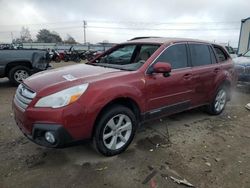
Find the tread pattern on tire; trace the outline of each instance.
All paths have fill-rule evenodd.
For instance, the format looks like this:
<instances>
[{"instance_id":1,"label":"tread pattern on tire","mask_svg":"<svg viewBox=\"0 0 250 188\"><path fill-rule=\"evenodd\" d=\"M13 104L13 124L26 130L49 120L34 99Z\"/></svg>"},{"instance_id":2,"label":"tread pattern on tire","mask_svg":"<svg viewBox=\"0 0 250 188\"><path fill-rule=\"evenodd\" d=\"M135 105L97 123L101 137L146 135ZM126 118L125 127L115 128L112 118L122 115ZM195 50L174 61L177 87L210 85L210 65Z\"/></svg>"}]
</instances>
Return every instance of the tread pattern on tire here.
<instances>
[{"instance_id":1,"label":"tread pattern on tire","mask_svg":"<svg viewBox=\"0 0 250 188\"><path fill-rule=\"evenodd\" d=\"M100 153L106 156L111 156L116 155L125 151L132 141L136 132L137 124L138 123L134 114L130 109L124 106L120 105L113 105L108 108L102 113L100 118L96 125L96 126L93 139L93 145L94 149L98 151ZM102 138L102 133L105 123L113 116L120 113L124 113L130 117L133 125L132 127L132 131L131 136L126 144L121 148L117 150L113 151L105 147Z\"/></svg>"}]
</instances>

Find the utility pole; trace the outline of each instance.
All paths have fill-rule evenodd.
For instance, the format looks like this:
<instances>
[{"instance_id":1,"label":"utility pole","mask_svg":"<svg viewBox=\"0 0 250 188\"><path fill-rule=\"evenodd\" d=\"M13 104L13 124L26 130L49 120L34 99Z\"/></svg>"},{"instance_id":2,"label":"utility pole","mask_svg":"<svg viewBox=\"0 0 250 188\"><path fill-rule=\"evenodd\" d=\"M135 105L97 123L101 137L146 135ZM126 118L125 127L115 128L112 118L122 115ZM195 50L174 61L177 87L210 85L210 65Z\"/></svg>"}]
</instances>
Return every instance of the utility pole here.
<instances>
[{"instance_id":1,"label":"utility pole","mask_svg":"<svg viewBox=\"0 0 250 188\"><path fill-rule=\"evenodd\" d=\"M13 33L11 31L11 44L13 41Z\"/></svg>"},{"instance_id":2,"label":"utility pole","mask_svg":"<svg viewBox=\"0 0 250 188\"><path fill-rule=\"evenodd\" d=\"M84 32L84 44L86 44L86 31L87 21L83 20L83 24Z\"/></svg>"}]
</instances>

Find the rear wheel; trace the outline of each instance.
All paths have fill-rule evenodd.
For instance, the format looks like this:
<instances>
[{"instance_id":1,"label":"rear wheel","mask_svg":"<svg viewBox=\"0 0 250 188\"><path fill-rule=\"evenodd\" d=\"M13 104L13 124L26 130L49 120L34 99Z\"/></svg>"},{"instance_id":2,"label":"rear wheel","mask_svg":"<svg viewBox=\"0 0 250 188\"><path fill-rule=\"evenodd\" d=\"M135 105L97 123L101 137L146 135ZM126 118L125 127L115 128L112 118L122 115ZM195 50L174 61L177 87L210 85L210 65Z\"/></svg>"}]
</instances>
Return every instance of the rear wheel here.
<instances>
[{"instance_id":1,"label":"rear wheel","mask_svg":"<svg viewBox=\"0 0 250 188\"><path fill-rule=\"evenodd\" d=\"M55 59L55 62L60 63L61 61L61 59L58 55Z\"/></svg>"},{"instance_id":2,"label":"rear wheel","mask_svg":"<svg viewBox=\"0 0 250 188\"><path fill-rule=\"evenodd\" d=\"M212 114L213 115L217 115L221 113L224 109L226 105L228 96L228 91L226 87L225 86L221 86L217 91L215 96L213 100L209 106L207 108L208 113Z\"/></svg>"},{"instance_id":3,"label":"rear wheel","mask_svg":"<svg viewBox=\"0 0 250 188\"><path fill-rule=\"evenodd\" d=\"M93 140L94 147L101 153L106 156L111 156L116 155L124 151L129 145L133 139L134 137L137 125L137 121L133 112L128 108L123 106L117 105L116 105L109 108L102 114L100 119L97 124L96 127Z\"/></svg>"},{"instance_id":4,"label":"rear wheel","mask_svg":"<svg viewBox=\"0 0 250 188\"><path fill-rule=\"evenodd\" d=\"M19 84L25 79L31 75L31 72L29 68L24 66L15 66L17 67L13 67L9 72L9 73L8 77L11 83L15 85L18 85Z\"/></svg>"}]
</instances>

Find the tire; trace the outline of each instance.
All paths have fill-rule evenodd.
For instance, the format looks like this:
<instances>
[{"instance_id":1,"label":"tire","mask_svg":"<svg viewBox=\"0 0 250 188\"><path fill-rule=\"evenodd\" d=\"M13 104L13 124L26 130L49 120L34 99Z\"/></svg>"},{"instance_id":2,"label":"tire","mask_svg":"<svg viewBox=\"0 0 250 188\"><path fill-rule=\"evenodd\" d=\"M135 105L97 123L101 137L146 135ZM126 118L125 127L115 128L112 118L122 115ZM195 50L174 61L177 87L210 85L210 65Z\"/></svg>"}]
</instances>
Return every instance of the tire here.
<instances>
[{"instance_id":1,"label":"tire","mask_svg":"<svg viewBox=\"0 0 250 188\"><path fill-rule=\"evenodd\" d=\"M55 60L56 63L60 63L61 62L61 58L60 57L56 57Z\"/></svg>"},{"instance_id":2,"label":"tire","mask_svg":"<svg viewBox=\"0 0 250 188\"><path fill-rule=\"evenodd\" d=\"M67 54L64 58L64 62L68 62L69 60L69 58Z\"/></svg>"},{"instance_id":3,"label":"tire","mask_svg":"<svg viewBox=\"0 0 250 188\"><path fill-rule=\"evenodd\" d=\"M95 132L94 130L93 144L96 150L102 154L106 156L113 156L121 153L126 150L129 145L132 141L134 137L138 123L134 114L130 109L124 106L118 105L113 105L103 112L99 120L96 125Z\"/></svg>"},{"instance_id":4,"label":"tire","mask_svg":"<svg viewBox=\"0 0 250 188\"><path fill-rule=\"evenodd\" d=\"M29 68L24 66L16 66L12 68L11 68L9 72L8 77L11 83L15 85L19 85L22 81L31 75L31 72Z\"/></svg>"},{"instance_id":5,"label":"tire","mask_svg":"<svg viewBox=\"0 0 250 188\"><path fill-rule=\"evenodd\" d=\"M75 62L77 63L81 62L81 58L80 57L76 57Z\"/></svg>"},{"instance_id":6,"label":"tire","mask_svg":"<svg viewBox=\"0 0 250 188\"><path fill-rule=\"evenodd\" d=\"M214 115L218 115L222 113L225 108L227 101L229 92L228 94L228 92L227 88L223 85L224 86L220 86L217 90L212 102L208 105L206 110L209 114Z\"/></svg>"}]
</instances>

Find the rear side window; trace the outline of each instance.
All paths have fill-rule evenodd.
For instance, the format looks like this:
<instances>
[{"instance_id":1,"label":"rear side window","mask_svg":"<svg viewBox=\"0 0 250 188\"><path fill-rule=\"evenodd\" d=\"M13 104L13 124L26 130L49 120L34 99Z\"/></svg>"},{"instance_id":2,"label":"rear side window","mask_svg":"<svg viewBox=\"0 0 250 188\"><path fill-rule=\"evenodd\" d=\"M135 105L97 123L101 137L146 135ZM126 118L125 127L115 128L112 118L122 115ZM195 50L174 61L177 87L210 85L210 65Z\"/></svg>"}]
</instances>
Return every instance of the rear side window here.
<instances>
[{"instance_id":1,"label":"rear side window","mask_svg":"<svg viewBox=\"0 0 250 188\"><path fill-rule=\"evenodd\" d=\"M214 46L215 52L216 50L216 55L219 61L219 62L223 62L223 61L227 60L227 56L226 55L220 47Z\"/></svg>"},{"instance_id":2,"label":"rear side window","mask_svg":"<svg viewBox=\"0 0 250 188\"><path fill-rule=\"evenodd\" d=\"M156 62L167 62L171 64L173 70L174 69L184 68L188 66L187 53L186 45L184 44L177 44L172 46L171 46L164 51L156 60Z\"/></svg>"},{"instance_id":3,"label":"rear side window","mask_svg":"<svg viewBox=\"0 0 250 188\"><path fill-rule=\"evenodd\" d=\"M207 65L211 64L211 59L209 47L208 45L200 44L189 44L191 56L192 64L194 66L200 66Z\"/></svg>"}]
</instances>

